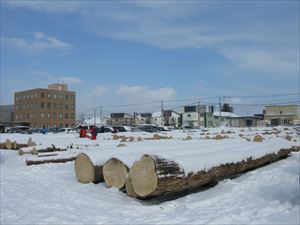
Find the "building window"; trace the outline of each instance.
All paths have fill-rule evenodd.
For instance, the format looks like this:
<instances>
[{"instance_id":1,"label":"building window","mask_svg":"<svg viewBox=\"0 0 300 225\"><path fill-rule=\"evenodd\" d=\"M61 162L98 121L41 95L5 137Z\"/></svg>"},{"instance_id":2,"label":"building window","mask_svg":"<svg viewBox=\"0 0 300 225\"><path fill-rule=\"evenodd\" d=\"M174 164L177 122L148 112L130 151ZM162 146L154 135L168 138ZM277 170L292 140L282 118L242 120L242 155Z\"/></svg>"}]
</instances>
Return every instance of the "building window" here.
<instances>
[{"instance_id":1,"label":"building window","mask_svg":"<svg viewBox=\"0 0 300 225\"><path fill-rule=\"evenodd\" d=\"M51 118L51 114L49 113L47 113L47 118L50 119Z\"/></svg>"},{"instance_id":2,"label":"building window","mask_svg":"<svg viewBox=\"0 0 300 225\"><path fill-rule=\"evenodd\" d=\"M61 122L59 125L60 128L64 126L63 125Z\"/></svg>"},{"instance_id":3,"label":"building window","mask_svg":"<svg viewBox=\"0 0 300 225\"><path fill-rule=\"evenodd\" d=\"M66 110L68 110L68 104L66 104L65 107Z\"/></svg>"},{"instance_id":4,"label":"building window","mask_svg":"<svg viewBox=\"0 0 300 225\"><path fill-rule=\"evenodd\" d=\"M51 124L49 122L47 126L48 126L49 129L51 126Z\"/></svg>"},{"instance_id":5,"label":"building window","mask_svg":"<svg viewBox=\"0 0 300 225\"><path fill-rule=\"evenodd\" d=\"M67 93L65 96L66 101L67 99L68 101L68 97L69 97Z\"/></svg>"},{"instance_id":6,"label":"building window","mask_svg":"<svg viewBox=\"0 0 300 225\"><path fill-rule=\"evenodd\" d=\"M53 113L53 119L56 119L57 114L55 113Z\"/></svg>"},{"instance_id":7,"label":"building window","mask_svg":"<svg viewBox=\"0 0 300 225\"><path fill-rule=\"evenodd\" d=\"M15 119L18 120L18 115L17 116L16 114Z\"/></svg>"},{"instance_id":8,"label":"building window","mask_svg":"<svg viewBox=\"0 0 300 225\"><path fill-rule=\"evenodd\" d=\"M40 117L43 118L44 118L44 113L40 113Z\"/></svg>"},{"instance_id":9,"label":"building window","mask_svg":"<svg viewBox=\"0 0 300 225\"><path fill-rule=\"evenodd\" d=\"M26 108L29 109L30 107L30 105L28 104L26 104Z\"/></svg>"},{"instance_id":10,"label":"building window","mask_svg":"<svg viewBox=\"0 0 300 225\"><path fill-rule=\"evenodd\" d=\"M53 108L56 109L57 107L57 103L53 103Z\"/></svg>"},{"instance_id":11,"label":"building window","mask_svg":"<svg viewBox=\"0 0 300 225\"><path fill-rule=\"evenodd\" d=\"M71 95L71 99L73 102L74 98L74 95Z\"/></svg>"},{"instance_id":12,"label":"building window","mask_svg":"<svg viewBox=\"0 0 300 225\"><path fill-rule=\"evenodd\" d=\"M35 98L38 98L38 93L36 93L34 94Z\"/></svg>"},{"instance_id":13,"label":"building window","mask_svg":"<svg viewBox=\"0 0 300 225\"><path fill-rule=\"evenodd\" d=\"M44 98L44 92L41 92L41 98Z\"/></svg>"},{"instance_id":14,"label":"building window","mask_svg":"<svg viewBox=\"0 0 300 225\"><path fill-rule=\"evenodd\" d=\"M63 109L63 104L61 102L59 105L59 109Z\"/></svg>"},{"instance_id":15,"label":"building window","mask_svg":"<svg viewBox=\"0 0 300 225\"><path fill-rule=\"evenodd\" d=\"M74 119L74 114L71 114L71 119Z\"/></svg>"},{"instance_id":16,"label":"building window","mask_svg":"<svg viewBox=\"0 0 300 225\"><path fill-rule=\"evenodd\" d=\"M51 99L51 93L48 93L47 96L48 99Z\"/></svg>"},{"instance_id":17,"label":"building window","mask_svg":"<svg viewBox=\"0 0 300 225\"><path fill-rule=\"evenodd\" d=\"M65 119L68 119L68 113L65 114Z\"/></svg>"},{"instance_id":18,"label":"building window","mask_svg":"<svg viewBox=\"0 0 300 225\"><path fill-rule=\"evenodd\" d=\"M74 104L72 104L70 105L72 110L74 110Z\"/></svg>"},{"instance_id":19,"label":"building window","mask_svg":"<svg viewBox=\"0 0 300 225\"><path fill-rule=\"evenodd\" d=\"M47 103L47 108L50 109L51 107L51 103Z\"/></svg>"},{"instance_id":20,"label":"building window","mask_svg":"<svg viewBox=\"0 0 300 225\"><path fill-rule=\"evenodd\" d=\"M57 126L57 124L55 122L53 125L53 128L56 128Z\"/></svg>"},{"instance_id":21,"label":"building window","mask_svg":"<svg viewBox=\"0 0 300 225\"><path fill-rule=\"evenodd\" d=\"M66 122L65 127L68 127L68 124Z\"/></svg>"},{"instance_id":22,"label":"building window","mask_svg":"<svg viewBox=\"0 0 300 225\"><path fill-rule=\"evenodd\" d=\"M55 94L53 94L53 99L57 99L57 95Z\"/></svg>"},{"instance_id":23,"label":"building window","mask_svg":"<svg viewBox=\"0 0 300 225\"><path fill-rule=\"evenodd\" d=\"M59 119L62 119L63 118L63 114L61 112L59 115Z\"/></svg>"},{"instance_id":24,"label":"building window","mask_svg":"<svg viewBox=\"0 0 300 225\"><path fill-rule=\"evenodd\" d=\"M187 117L191 117L191 114L187 114Z\"/></svg>"},{"instance_id":25,"label":"building window","mask_svg":"<svg viewBox=\"0 0 300 225\"><path fill-rule=\"evenodd\" d=\"M62 99L63 99L63 95L61 94L59 94L59 98Z\"/></svg>"},{"instance_id":26,"label":"building window","mask_svg":"<svg viewBox=\"0 0 300 225\"><path fill-rule=\"evenodd\" d=\"M44 108L44 103L42 101L41 106L41 108Z\"/></svg>"}]
</instances>

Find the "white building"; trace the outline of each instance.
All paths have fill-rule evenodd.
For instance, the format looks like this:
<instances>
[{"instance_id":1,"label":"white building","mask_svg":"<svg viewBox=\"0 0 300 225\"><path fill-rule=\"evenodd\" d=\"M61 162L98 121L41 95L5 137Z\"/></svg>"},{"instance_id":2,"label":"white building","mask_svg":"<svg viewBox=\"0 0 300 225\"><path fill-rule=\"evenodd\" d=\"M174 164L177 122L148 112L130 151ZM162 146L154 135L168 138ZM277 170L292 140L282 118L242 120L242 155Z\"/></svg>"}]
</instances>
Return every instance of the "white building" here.
<instances>
[{"instance_id":1,"label":"white building","mask_svg":"<svg viewBox=\"0 0 300 225\"><path fill-rule=\"evenodd\" d=\"M161 112L154 112L152 115L152 119L151 123L154 124L161 126L169 126L178 127L180 123L180 114L174 111L170 110L164 110L163 113L163 118Z\"/></svg>"}]
</instances>

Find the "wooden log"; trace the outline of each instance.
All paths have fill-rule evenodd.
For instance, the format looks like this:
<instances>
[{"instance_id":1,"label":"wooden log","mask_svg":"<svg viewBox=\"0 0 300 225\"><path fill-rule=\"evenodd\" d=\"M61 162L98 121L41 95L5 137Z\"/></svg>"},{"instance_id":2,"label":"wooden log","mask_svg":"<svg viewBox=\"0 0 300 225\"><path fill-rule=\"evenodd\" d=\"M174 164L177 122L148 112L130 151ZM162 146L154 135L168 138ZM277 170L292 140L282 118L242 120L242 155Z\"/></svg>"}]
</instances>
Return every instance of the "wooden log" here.
<instances>
[{"instance_id":1,"label":"wooden log","mask_svg":"<svg viewBox=\"0 0 300 225\"><path fill-rule=\"evenodd\" d=\"M134 163L126 179L126 191L129 196L145 199L162 195L166 195L176 193L201 187L202 186L213 182L217 182L222 179L257 168L264 165L277 161L288 156L293 149L282 149L276 153L268 154L257 159L249 158L240 162L235 163L221 164L223 165L213 167L207 171L202 170L196 173L185 174L184 170L176 162L168 160L158 156L149 155L145 155L138 161Z\"/></svg>"},{"instance_id":2,"label":"wooden log","mask_svg":"<svg viewBox=\"0 0 300 225\"><path fill-rule=\"evenodd\" d=\"M90 183L92 182L96 184L104 181L102 169L102 165L94 165L91 159L86 154L82 153L76 157L75 164L75 173L78 181L82 183Z\"/></svg>"},{"instance_id":3,"label":"wooden log","mask_svg":"<svg viewBox=\"0 0 300 225\"><path fill-rule=\"evenodd\" d=\"M39 153L43 153L56 152L67 151L67 149L63 149L59 148L48 147L45 149L37 149L37 146L35 146L31 148L30 147L25 149L20 149L19 151L19 155L29 154L36 155ZM26 147L28 146L23 146Z\"/></svg>"},{"instance_id":4,"label":"wooden log","mask_svg":"<svg viewBox=\"0 0 300 225\"><path fill-rule=\"evenodd\" d=\"M68 158L56 159L40 160L27 160L25 161L27 166L34 165L44 164L49 163L64 163L68 162L73 161L77 158L75 157L72 157Z\"/></svg>"},{"instance_id":5,"label":"wooden log","mask_svg":"<svg viewBox=\"0 0 300 225\"><path fill-rule=\"evenodd\" d=\"M119 189L123 188L125 187L126 177L129 171L129 168L121 161L115 158L113 158L109 160L103 165L103 174L104 180L108 188L109 187L115 187Z\"/></svg>"},{"instance_id":6,"label":"wooden log","mask_svg":"<svg viewBox=\"0 0 300 225\"><path fill-rule=\"evenodd\" d=\"M30 137L27 142L28 147L31 147L35 145L35 143L33 142L31 137Z\"/></svg>"},{"instance_id":7,"label":"wooden log","mask_svg":"<svg viewBox=\"0 0 300 225\"><path fill-rule=\"evenodd\" d=\"M5 143L5 145L6 149L11 150L13 146L12 147L12 143L8 138Z\"/></svg>"},{"instance_id":8,"label":"wooden log","mask_svg":"<svg viewBox=\"0 0 300 225\"><path fill-rule=\"evenodd\" d=\"M59 155L56 153L54 154L41 154L43 155L38 154L37 157L44 157L55 156Z\"/></svg>"}]
</instances>

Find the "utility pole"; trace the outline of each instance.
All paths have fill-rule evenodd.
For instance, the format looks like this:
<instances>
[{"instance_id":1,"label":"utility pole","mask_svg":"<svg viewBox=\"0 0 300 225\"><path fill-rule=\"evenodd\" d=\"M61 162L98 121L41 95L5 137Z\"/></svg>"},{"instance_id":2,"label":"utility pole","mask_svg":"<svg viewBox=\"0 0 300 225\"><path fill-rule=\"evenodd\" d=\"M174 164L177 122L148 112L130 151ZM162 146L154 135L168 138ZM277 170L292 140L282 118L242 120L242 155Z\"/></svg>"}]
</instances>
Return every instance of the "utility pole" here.
<instances>
[{"instance_id":1,"label":"utility pole","mask_svg":"<svg viewBox=\"0 0 300 225\"><path fill-rule=\"evenodd\" d=\"M163 113L164 115L163 105L163 101L161 101L161 124L163 127L164 123L164 116Z\"/></svg>"},{"instance_id":2,"label":"utility pole","mask_svg":"<svg viewBox=\"0 0 300 225\"><path fill-rule=\"evenodd\" d=\"M94 111L94 128L96 125L96 108Z\"/></svg>"},{"instance_id":3,"label":"utility pole","mask_svg":"<svg viewBox=\"0 0 300 225\"><path fill-rule=\"evenodd\" d=\"M219 117L220 125L221 127L221 97L219 97L219 112L220 110L219 114L220 113Z\"/></svg>"},{"instance_id":4,"label":"utility pole","mask_svg":"<svg viewBox=\"0 0 300 225\"><path fill-rule=\"evenodd\" d=\"M103 125L103 113L102 106L100 106L100 125Z\"/></svg>"},{"instance_id":5,"label":"utility pole","mask_svg":"<svg viewBox=\"0 0 300 225\"><path fill-rule=\"evenodd\" d=\"M201 126L200 121L200 102L198 102L197 110L198 114L198 128L200 129Z\"/></svg>"}]
</instances>

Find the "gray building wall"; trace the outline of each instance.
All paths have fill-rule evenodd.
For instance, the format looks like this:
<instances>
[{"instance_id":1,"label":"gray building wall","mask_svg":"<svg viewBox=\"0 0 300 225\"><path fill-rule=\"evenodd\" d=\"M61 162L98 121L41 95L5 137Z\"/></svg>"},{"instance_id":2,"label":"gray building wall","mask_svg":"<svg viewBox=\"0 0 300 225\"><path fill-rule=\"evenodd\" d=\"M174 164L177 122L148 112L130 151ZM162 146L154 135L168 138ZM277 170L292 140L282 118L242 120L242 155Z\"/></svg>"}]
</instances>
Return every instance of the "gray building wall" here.
<instances>
[{"instance_id":1,"label":"gray building wall","mask_svg":"<svg viewBox=\"0 0 300 225\"><path fill-rule=\"evenodd\" d=\"M7 126L11 126L13 125L14 113L14 105L0 105L0 122L1 124L5 124Z\"/></svg>"}]
</instances>

